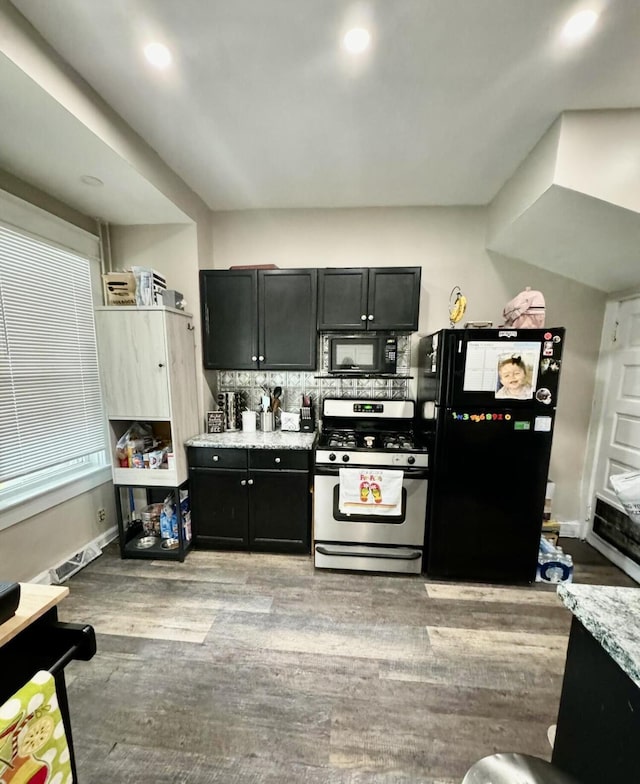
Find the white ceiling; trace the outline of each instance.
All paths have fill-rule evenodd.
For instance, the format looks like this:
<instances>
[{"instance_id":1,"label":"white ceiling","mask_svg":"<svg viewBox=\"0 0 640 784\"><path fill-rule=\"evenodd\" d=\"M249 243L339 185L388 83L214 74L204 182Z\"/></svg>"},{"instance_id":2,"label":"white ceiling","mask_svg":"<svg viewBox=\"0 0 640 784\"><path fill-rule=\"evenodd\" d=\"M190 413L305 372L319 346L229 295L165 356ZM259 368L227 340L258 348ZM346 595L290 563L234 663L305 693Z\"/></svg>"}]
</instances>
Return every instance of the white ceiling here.
<instances>
[{"instance_id":1,"label":"white ceiling","mask_svg":"<svg viewBox=\"0 0 640 784\"><path fill-rule=\"evenodd\" d=\"M13 4L60 54L212 209L488 204L562 110L640 107L640 1L632 0L378 0L351 3L338 0L36 0L13 0ZM56 164L39 170L40 186L64 199L70 187L65 178L68 164L81 160L96 167L90 173L104 179L101 165L113 163L105 146L103 163L93 136L76 132L55 139ZM33 182L40 144L27 142L48 125L34 123L29 111L15 111L11 134L0 139L0 166ZM569 48L559 42L560 28L573 11L589 6L603 10L596 33L585 45ZM339 49L340 34L357 23L371 29L374 48L360 61L352 61ZM150 40L164 41L174 53L175 65L169 72L156 72L145 63L141 47ZM133 204L124 222L151 222L143 204ZM17 96L9 89L0 91L3 106L11 111ZM58 111L46 103L42 121L55 120ZM5 82L6 63L0 61L0 84Z\"/></svg>"},{"instance_id":2,"label":"white ceiling","mask_svg":"<svg viewBox=\"0 0 640 784\"><path fill-rule=\"evenodd\" d=\"M137 223L181 223L187 220L185 215L138 172L37 85L9 60L0 54L0 104L5 118L10 117L10 122L3 122L0 138L0 168L15 174L24 180L86 214L113 223L129 223L133 214ZM80 178L88 173L102 180L105 187L91 187L83 184ZM9 105L10 111L4 112Z\"/></svg>"}]
</instances>

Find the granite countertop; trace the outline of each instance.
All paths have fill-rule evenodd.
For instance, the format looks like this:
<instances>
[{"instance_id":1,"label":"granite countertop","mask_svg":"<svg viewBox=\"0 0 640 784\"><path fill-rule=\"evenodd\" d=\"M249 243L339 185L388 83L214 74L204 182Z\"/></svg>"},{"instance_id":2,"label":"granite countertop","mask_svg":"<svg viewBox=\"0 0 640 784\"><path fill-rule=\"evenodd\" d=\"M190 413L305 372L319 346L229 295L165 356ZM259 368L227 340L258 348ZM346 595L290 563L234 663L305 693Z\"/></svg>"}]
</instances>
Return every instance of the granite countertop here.
<instances>
[{"instance_id":1,"label":"granite countertop","mask_svg":"<svg viewBox=\"0 0 640 784\"><path fill-rule=\"evenodd\" d=\"M566 606L602 646L630 678L640 688L640 588L588 585L565 583L558 586L558 595Z\"/></svg>"},{"instance_id":2,"label":"granite countertop","mask_svg":"<svg viewBox=\"0 0 640 784\"><path fill-rule=\"evenodd\" d=\"M201 434L186 441L184 445L195 447L230 448L261 449L279 449L312 450L317 433L285 431L276 430L263 432L231 431L214 434Z\"/></svg>"}]
</instances>

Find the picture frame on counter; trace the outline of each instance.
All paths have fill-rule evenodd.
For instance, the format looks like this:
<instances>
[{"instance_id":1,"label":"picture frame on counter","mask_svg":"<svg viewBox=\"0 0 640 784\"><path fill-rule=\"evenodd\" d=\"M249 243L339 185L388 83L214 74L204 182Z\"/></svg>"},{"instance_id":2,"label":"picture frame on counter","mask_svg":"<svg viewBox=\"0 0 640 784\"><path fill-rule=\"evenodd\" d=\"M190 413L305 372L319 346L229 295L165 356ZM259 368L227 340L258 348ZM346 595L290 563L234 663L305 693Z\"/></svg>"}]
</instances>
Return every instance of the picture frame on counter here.
<instances>
[{"instance_id":1,"label":"picture frame on counter","mask_svg":"<svg viewBox=\"0 0 640 784\"><path fill-rule=\"evenodd\" d=\"M215 411L207 411L206 432L210 434L224 432L225 426L225 421L224 412L220 410Z\"/></svg>"}]
</instances>

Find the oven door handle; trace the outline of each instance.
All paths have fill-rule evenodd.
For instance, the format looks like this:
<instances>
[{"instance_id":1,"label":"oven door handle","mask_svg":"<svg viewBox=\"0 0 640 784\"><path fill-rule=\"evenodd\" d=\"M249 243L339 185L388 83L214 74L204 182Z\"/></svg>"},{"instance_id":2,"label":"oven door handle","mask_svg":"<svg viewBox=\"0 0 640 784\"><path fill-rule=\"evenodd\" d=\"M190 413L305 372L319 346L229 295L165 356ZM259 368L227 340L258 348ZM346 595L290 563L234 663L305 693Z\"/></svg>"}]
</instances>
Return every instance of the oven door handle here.
<instances>
[{"instance_id":1,"label":"oven door handle","mask_svg":"<svg viewBox=\"0 0 640 784\"><path fill-rule=\"evenodd\" d=\"M322 545L316 545L316 551L323 555L332 556L362 557L371 558L378 558L403 560L416 560L422 556L422 552L418 550L405 554L394 553L388 550L383 553L359 553L355 551L344 551L328 549Z\"/></svg>"},{"instance_id":2,"label":"oven door handle","mask_svg":"<svg viewBox=\"0 0 640 784\"><path fill-rule=\"evenodd\" d=\"M339 466L328 466L316 463L314 470L314 475L321 476L332 476L339 477L340 468L347 468L368 470L383 469L379 466L365 466L346 464ZM391 467L387 465L386 470L398 470L403 471L405 479L427 479L429 475L429 470L425 468Z\"/></svg>"}]
</instances>

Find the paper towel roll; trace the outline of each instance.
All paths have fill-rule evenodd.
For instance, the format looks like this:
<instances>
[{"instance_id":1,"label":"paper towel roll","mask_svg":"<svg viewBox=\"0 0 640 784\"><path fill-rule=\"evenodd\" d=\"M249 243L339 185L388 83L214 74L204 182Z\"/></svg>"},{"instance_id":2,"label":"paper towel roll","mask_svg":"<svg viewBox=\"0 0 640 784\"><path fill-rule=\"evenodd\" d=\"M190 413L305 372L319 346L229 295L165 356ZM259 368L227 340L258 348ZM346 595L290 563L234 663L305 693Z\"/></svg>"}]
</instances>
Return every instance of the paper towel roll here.
<instances>
[{"instance_id":1,"label":"paper towel roll","mask_svg":"<svg viewBox=\"0 0 640 784\"><path fill-rule=\"evenodd\" d=\"M435 401L425 401L422 406L422 419L435 419Z\"/></svg>"},{"instance_id":2,"label":"paper towel roll","mask_svg":"<svg viewBox=\"0 0 640 784\"><path fill-rule=\"evenodd\" d=\"M246 432L256 432L256 411L244 411L241 413L242 419L242 430Z\"/></svg>"}]
</instances>

